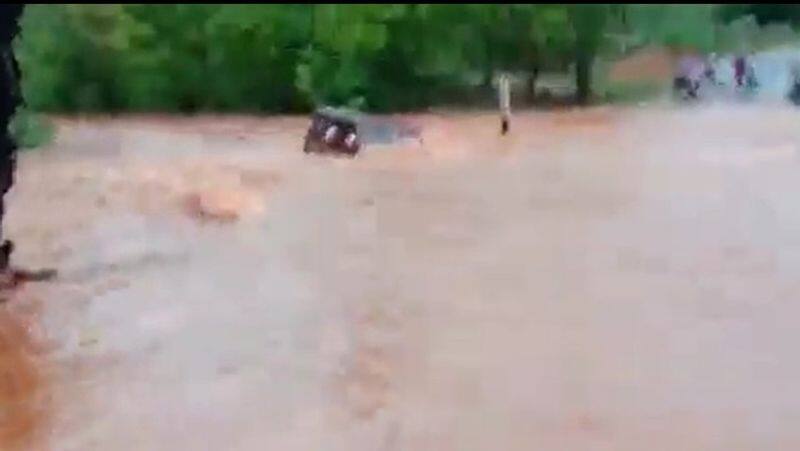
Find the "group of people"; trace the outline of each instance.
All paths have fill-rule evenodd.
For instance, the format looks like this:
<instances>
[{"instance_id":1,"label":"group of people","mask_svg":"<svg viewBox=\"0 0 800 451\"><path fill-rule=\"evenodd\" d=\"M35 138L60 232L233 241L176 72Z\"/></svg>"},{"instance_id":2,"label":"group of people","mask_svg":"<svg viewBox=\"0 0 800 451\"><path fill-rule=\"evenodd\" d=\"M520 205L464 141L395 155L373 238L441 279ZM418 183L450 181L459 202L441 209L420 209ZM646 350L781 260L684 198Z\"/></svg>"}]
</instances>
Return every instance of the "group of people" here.
<instances>
[{"instance_id":1,"label":"group of people","mask_svg":"<svg viewBox=\"0 0 800 451\"><path fill-rule=\"evenodd\" d=\"M720 62L716 54L712 54L707 58L694 55L682 57L677 66L677 73L674 80L674 90L689 99L698 99L701 85L706 84L714 86L721 86L725 84L718 77L717 72ZM740 55L733 58L732 63L734 88L739 89L755 90L758 86L753 61L753 53L748 56Z\"/></svg>"}]
</instances>

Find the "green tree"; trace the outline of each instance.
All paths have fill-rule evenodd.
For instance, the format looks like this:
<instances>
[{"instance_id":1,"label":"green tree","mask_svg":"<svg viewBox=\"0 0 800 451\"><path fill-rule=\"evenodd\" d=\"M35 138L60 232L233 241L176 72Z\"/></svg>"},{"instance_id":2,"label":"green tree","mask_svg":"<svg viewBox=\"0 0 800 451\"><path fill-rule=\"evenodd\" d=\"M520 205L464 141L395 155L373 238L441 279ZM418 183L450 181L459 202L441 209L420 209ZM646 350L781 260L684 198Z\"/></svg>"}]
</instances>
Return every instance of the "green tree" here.
<instances>
[{"instance_id":1,"label":"green tree","mask_svg":"<svg viewBox=\"0 0 800 451\"><path fill-rule=\"evenodd\" d=\"M414 109L475 93L484 97L497 70L527 75L529 97L533 99L539 71L565 71L574 66L578 100L585 103L591 98L592 70L595 58L625 52L631 45L664 44L708 50L729 41L743 27L741 19L723 27L720 23L728 17L756 17L759 21L792 20L798 9L784 5L713 6L709 5L421 4L353 5L311 4L248 5L234 4L30 5L23 18L23 30L18 49L24 77L23 91L30 106L40 110L77 111L257 111L272 112L305 111L320 103L344 104L379 111Z\"/></svg>"}]
</instances>

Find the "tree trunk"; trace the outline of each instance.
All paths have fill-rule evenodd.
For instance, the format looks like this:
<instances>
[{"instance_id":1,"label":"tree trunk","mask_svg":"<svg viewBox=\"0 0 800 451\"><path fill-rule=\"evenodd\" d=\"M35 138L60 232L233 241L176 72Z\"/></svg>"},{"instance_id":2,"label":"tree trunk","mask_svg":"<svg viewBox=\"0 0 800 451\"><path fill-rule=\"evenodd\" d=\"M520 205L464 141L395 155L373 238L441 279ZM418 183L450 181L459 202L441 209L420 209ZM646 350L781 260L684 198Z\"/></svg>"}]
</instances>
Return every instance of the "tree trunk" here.
<instances>
[{"instance_id":1,"label":"tree trunk","mask_svg":"<svg viewBox=\"0 0 800 451\"><path fill-rule=\"evenodd\" d=\"M594 4L590 5L574 5L571 10L572 27L576 37L575 48L576 88L577 92L576 99L580 104L586 104L590 99L591 95L592 67L594 56L599 46L602 37L608 5Z\"/></svg>"},{"instance_id":2,"label":"tree trunk","mask_svg":"<svg viewBox=\"0 0 800 451\"><path fill-rule=\"evenodd\" d=\"M534 104L536 99L536 83L538 76L539 71L538 67L534 67L528 78L528 100L530 104Z\"/></svg>"},{"instance_id":3,"label":"tree trunk","mask_svg":"<svg viewBox=\"0 0 800 451\"><path fill-rule=\"evenodd\" d=\"M586 105L590 99L591 93L591 85L592 55L590 52L582 51L578 51L576 58L576 100L581 105Z\"/></svg>"},{"instance_id":4,"label":"tree trunk","mask_svg":"<svg viewBox=\"0 0 800 451\"><path fill-rule=\"evenodd\" d=\"M491 88L494 72L494 64L492 60L490 55L487 55L487 60L484 66L483 82L484 88Z\"/></svg>"},{"instance_id":5,"label":"tree trunk","mask_svg":"<svg viewBox=\"0 0 800 451\"><path fill-rule=\"evenodd\" d=\"M483 79L484 88L491 88L492 83L492 79L494 74L495 65L493 47L494 43L492 41L489 37L490 30L484 30L483 35L487 37L485 45L484 64L484 81Z\"/></svg>"}]
</instances>

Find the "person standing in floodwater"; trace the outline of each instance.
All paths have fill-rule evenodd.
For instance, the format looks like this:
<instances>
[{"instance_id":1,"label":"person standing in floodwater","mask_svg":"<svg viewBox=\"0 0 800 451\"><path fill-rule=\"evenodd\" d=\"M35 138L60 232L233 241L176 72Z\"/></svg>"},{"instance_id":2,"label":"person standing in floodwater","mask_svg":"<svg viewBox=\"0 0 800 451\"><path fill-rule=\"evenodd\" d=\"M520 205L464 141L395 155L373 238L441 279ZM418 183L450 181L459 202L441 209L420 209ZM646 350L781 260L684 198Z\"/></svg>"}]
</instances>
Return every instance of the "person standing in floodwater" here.
<instances>
[{"instance_id":1,"label":"person standing in floodwater","mask_svg":"<svg viewBox=\"0 0 800 451\"><path fill-rule=\"evenodd\" d=\"M745 78L746 86L751 89L754 89L758 87L758 82L756 77L755 66L755 55L752 51L746 61L745 72Z\"/></svg>"},{"instance_id":2,"label":"person standing in floodwater","mask_svg":"<svg viewBox=\"0 0 800 451\"><path fill-rule=\"evenodd\" d=\"M747 73L747 62L745 57L740 55L736 57L733 64L734 66L734 73L736 86L740 88L744 86L746 71Z\"/></svg>"},{"instance_id":3,"label":"person standing in floodwater","mask_svg":"<svg viewBox=\"0 0 800 451\"><path fill-rule=\"evenodd\" d=\"M501 112L501 134L505 136L508 132L510 127L510 117L511 113L510 108L510 80L507 74L502 74L499 79L498 87L500 114Z\"/></svg>"},{"instance_id":4,"label":"person standing in floodwater","mask_svg":"<svg viewBox=\"0 0 800 451\"><path fill-rule=\"evenodd\" d=\"M716 53L711 53L705 63L705 68L704 75L705 79L713 85L719 84L716 75L716 66L718 63L718 59Z\"/></svg>"}]
</instances>

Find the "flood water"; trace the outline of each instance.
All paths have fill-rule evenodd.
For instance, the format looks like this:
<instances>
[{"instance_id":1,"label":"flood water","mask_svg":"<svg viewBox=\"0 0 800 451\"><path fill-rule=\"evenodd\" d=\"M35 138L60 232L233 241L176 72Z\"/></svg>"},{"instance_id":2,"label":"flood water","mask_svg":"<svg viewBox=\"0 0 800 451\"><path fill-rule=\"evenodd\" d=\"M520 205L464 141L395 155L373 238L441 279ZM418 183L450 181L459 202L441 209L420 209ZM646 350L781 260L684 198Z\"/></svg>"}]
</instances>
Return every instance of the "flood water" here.
<instances>
[{"instance_id":1,"label":"flood water","mask_svg":"<svg viewBox=\"0 0 800 451\"><path fill-rule=\"evenodd\" d=\"M499 118L490 114L418 115L405 119L422 127L422 142L370 146L355 160L302 154L306 118L223 117L59 120L58 140L50 147L21 155L17 182L8 202L8 234L16 241L18 265L58 268L57 280L25 285L0 307L0 448L67 451L154 450L643 450L789 450L800 446L795 420L800 416L800 365L795 357L800 294L799 111L784 106L718 105L690 107L607 108L515 114L509 136L499 137Z\"/></svg>"}]
</instances>

